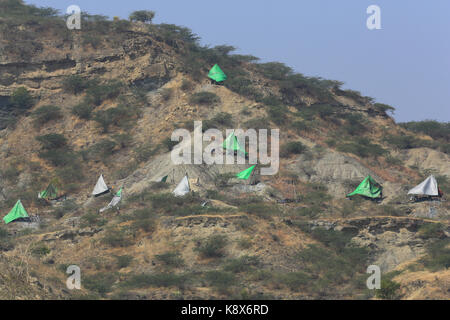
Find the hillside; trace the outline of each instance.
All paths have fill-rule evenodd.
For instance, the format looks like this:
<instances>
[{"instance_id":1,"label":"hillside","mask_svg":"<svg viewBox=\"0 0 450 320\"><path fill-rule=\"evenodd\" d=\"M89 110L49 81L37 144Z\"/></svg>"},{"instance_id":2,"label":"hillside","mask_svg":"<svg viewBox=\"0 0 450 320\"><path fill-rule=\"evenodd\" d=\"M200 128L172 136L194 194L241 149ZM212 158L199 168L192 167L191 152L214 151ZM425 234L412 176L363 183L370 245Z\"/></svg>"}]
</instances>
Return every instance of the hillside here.
<instances>
[{"instance_id":1,"label":"hillside","mask_svg":"<svg viewBox=\"0 0 450 320\"><path fill-rule=\"evenodd\" d=\"M0 227L0 299L430 299L448 299L450 287L450 206L446 199L450 192L449 125L432 122L397 124L389 114L394 108L342 87L342 82L304 76L277 62L260 63L255 56L234 54L233 46L202 47L197 36L187 28L165 24L151 24L84 15L82 31L70 31L55 11L23 5L20 1L0 1L0 211L4 217L20 198L29 214L40 217L40 222L17 221ZM169 138L177 127L194 131L194 121L203 120L203 128L280 129L280 170L275 176L257 176L258 184L232 177L250 165L173 165L170 154L175 145ZM433 173L444 195L442 201L410 202L406 192ZM369 174L383 187L383 201L345 198ZM120 210L97 212L112 200L112 193L95 198L90 195L101 173L114 192L124 188ZM382 289L376 293L365 288L368 265L379 265L383 273ZM82 290L69 291L65 285L68 265L79 265L82 273ZM220 86L207 79L209 69L217 62L229 78ZM66 200L46 201L36 196L52 182ZM194 192L179 198L171 193L187 172ZM168 174L166 183L156 182Z\"/></svg>"}]
</instances>

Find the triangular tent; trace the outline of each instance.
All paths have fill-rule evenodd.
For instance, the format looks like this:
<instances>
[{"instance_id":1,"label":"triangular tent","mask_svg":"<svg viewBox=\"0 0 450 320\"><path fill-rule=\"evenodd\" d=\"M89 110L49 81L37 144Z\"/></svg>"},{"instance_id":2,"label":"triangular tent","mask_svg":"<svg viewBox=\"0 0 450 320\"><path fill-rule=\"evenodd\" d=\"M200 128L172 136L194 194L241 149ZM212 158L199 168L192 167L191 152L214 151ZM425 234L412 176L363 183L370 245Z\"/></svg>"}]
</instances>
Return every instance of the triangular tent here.
<instances>
[{"instance_id":1,"label":"triangular tent","mask_svg":"<svg viewBox=\"0 0 450 320\"><path fill-rule=\"evenodd\" d=\"M57 187L50 183L47 188L39 193L38 194L38 198L41 199L48 199L48 200L52 199L56 199L58 196L58 191Z\"/></svg>"},{"instance_id":2,"label":"triangular tent","mask_svg":"<svg viewBox=\"0 0 450 320\"><path fill-rule=\"evenodd\" d=\"M116 194L108 205L109 206L103 207L105 208L100 209L100 213L104 212L105 211L118 205L120 202L122 198L122 194L123 188L121 188Z\"/></svg>"},{"instance_id":3,"label":"triangular tent","mask_svg":"<svg viewBox=\"0 0 450 320\"><path fill-rule=\"evenodd\" d=\"M106 184L104 180L103 175L101 175L98 180L95 187L94 188L92 195L97 196L99 196L108 192L109 192L109 189Z\"/></svg>"},{"instance_id":4,"label":"triangular tent","mask_svg":"<svg viewBox=\"0 0 450 320\"><path fill-rule=\"evenodd\" d=\"M190 192L190 188L188 179L187 174L181 181L178 186L177 186L173 192L174 195L178 197L181 197L189 193Z\"/></svg>"},{"instance_id":5,"label":"triangular tent","mask_svg":"<svg viewBox=\"0 0 450 320\"><path fill-rule=\"evenodd\" d=\"M169 175L167 175L163 177L158 181L161 182L165 182L163 183L167 182L168 176Z\"/></svg>"},{"instance_id":6,"label":"triangular tent","mask_svg":"<svg viewBox=\"0 0 450 320\"><path fill-rule=\"evenodd\" d=\"M227 79L227 77L226 75L216 63L209 72L208 77L213 80L217 82L221 82Z\"/></svg>"},{"instance_id":7,"label":"triangular tent","mask_svg":"<svg viewBox=\"0 0 450 320\"><path fill-rule=\"evenodd\" d=\"M228 138L224 141L222 146L224 150L239 151L244 154L248 154L247 153L244 148L240 145L238 139L234 133L234 131L232 132Z\"/></svg>"},{"instance_id":8,"label":"triangular tent","mask_svg":"<svg viewBox=\"0 0 450 320\"><path fill-rule=\"evenodd\" d=\"M3 219L5 223L6 224L7 224L13 221L21 218L25 218L29 217L28 213L27 212L23 206L21 202L21 200L18 200L14 207L12 209Z\"/></svg>"},{"instance_id":9,"label":"triangular tent","mask_svg":"<svg viewBox=\"0 0 450 320\"><path fill-rule=\"evenodd\" d=\"M251 176L256 165L253 166L237 174L237 178L244 180L248 180Z\"/></svg>"},{"instance_id":10,"label":"triangular tent","mask_svg":"<svg viewBox=\"0 0 450 320\"><path fill-rule=\"evenodd\" d=\"M347 195L347 197L350 197L356 195L360 195L371 198L375 199L376 198L380 198L382 195L382 186L380 185L369 175L362 182L356 189L355 191Z\"/></svg>"},{"instance_id":11,"label":"triangular tent","mask_svg":"<svg viewBox=\"0 0 450 320\"><path fill-rule=\"evenodd\" d=\"M439 196L439 191L437 182L434 176L430 175L428 178L418 185L410 190L409 190L408 194L417 195Z\"/></svg>"}]
</instances>

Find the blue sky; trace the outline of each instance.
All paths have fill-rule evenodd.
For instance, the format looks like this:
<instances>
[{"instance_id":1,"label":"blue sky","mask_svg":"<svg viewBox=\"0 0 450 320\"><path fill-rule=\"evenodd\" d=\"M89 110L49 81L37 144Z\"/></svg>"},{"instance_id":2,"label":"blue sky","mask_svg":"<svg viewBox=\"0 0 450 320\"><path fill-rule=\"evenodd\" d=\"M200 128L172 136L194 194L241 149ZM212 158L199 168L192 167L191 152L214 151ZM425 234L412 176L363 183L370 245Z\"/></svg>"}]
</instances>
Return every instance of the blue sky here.
<instances>
[{"instance_id":1,"label":"blue sky","mask_svg":"<svg viewBox=\"0 0 450 320\"><path fill-rule=\"evenodd\" d=\"M68 6L75 4L88 13L127 18L130 12L143 9L156 11L155 23L171 23L188 27L200 36L203 44L213 45L228 44L239 48L238 53L252 54L265 61L278 61L286 63L296 71L309 76L316 76L345 82L344 88L356 90L381 102L394 106L397 110L394 116L397 121L408 121L430 119L450 122L450 0L420 0L279 0L275 1L237 0L218 1L198 0L154 0L150 1L136 0L119 1L91 0L25 0L26 3L41 6L50 6L65 11ZM369 31L366 26L367 7L373 4L380 6L382 29Z\"/></svg>"}]
</instances>

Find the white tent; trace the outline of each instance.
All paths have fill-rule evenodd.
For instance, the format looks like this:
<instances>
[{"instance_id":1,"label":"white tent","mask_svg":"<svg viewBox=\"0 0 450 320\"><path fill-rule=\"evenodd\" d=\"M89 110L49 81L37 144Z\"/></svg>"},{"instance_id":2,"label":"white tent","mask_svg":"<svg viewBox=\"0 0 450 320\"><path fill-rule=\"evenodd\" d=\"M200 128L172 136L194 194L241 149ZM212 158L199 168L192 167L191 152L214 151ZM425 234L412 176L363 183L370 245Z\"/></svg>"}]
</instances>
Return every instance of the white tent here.
<instances>
[{"instance_id":1,"label":"white tent","mask_svg":"<svg viewBox=\"0 0 450 320\"><path fill-rule=\"evenodd\" d=\"M416 195L420 195L437 196L439 195L438 185L436 180L434 176L432 175L431 175L424 181L409 191L408 194Z\"/></svg>"},{"instance_id":2,"label":"white tent","mask_svg":"<svg viewBox=\"0 0 450 320\"><path fill-rule=\"evenodd\" d=\"M105 208L100 209L100 213L101 213L105 211L118 205L120 202L122 198L122 190L121 188L117 194L116 194L108 205L109 206L103 207Z\"/></svg>"},{"instance_id":3,"label":"white tent","mask_svg":"<svg viewBox=\"0 0 450 320\"><path fill-rule=\"evenodd\" d=\"M98 180L96 184L92 193L92 195L96 196L100 195L109 191L109 189L106 184L104 180L103 175L101 175Z\"/></svg>"},{"instance_id":4,"label":"white tent","mask_svg":"<svg viewBox=\"0 0 450 320\"><path fill-rule=\"evenodd\" d=\"M178 197L181 197L189 193L190 192L190 188L188 179L187 174L181 181L178 186L177 186L173 192L174 195Z\"/></svg>"}]
</instances>

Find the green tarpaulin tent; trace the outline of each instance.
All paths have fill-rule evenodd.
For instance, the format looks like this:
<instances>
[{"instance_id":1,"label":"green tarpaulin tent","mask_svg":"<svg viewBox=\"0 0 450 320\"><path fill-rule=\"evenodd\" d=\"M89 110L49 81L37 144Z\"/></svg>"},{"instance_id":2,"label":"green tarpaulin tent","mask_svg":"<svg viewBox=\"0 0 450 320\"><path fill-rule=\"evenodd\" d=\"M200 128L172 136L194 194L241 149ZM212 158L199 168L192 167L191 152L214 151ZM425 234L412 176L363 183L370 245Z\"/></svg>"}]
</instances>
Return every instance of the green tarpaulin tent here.
<instances>
[{"instance_id":1,"label":"green tarpaulin tent","mask_svg":"<svg viewBox=\"0 0 450 320\"><path fill-rule=\"evenodd\" d=\"M38 198L41 199L56 199L58 196L58 191L56 187L52 184L50 184L46 189L38 194Z\"/></svg>"},{"instance_id":2,"label":"green tarpaulin tent","mask_svg":"<svg viewBox=\"0 0 450 320\"><path fill-rule=\"evenodd\" d=\"M165 176L160 179L160 182L165 182L163 183L167 182L168 176L168 175Z\"/></svg>"},{"instance_id":3,"label":"green tarpaulin tent","mask_svg":"<svg viewBox=\"0 0 450 320\"><path fill-rule=\"evenodd\" d=\"M227 150L238 151L246 155L247 153L244 148L240 145L238 139L234 133L234 131L223 143L223 149Z\"/></svg>"},{"instance_id":4,"label":"green tarpaulin tent","mask_svg":"<svg viewBox=\"0 0 450 320\"><path fill-rule=\"evenodd\" d=\"M248 180L251 176L256 165L253 166L237 174L237 178L244 180Z\"/></svg>"},{"instance_id":5,"label":"green tarpaulin tent","mask_svg":"<svg viewBox=\"0 0 450 320\"><path fill-rule=\"evenodd\" d=\"M28 214L22 204L20 200L19 199L13 208L3 219L6 225L7 224L11 222L20 218L25 218L29 217Z\"/></svg>"},{"instance_id":6,"label":"green tarpaulin tent","mask_svg":"<svg viewBox=\"0 0 450 320\"><path fill-rule=\"evenodd\" d=\"M355 191L347 195L347 197L350 197L356 195L361 195L366 197L375 199L376 198L380 198L382 195L382 187L383 186L379 185L370 175L366 177L356 189Z\"/></svg>"},{"instance_id":7,"label":"green tarpaulin tent","mask_svg":"<svg viewBox=\"0 0 450 320\"><path fill-rule=\"evenodd\" d=\"M213 66L208 75L209 78L217 82L221 82L227 79L227 77L226 75L217 64Z\"/></svg>"}]
</instances>

